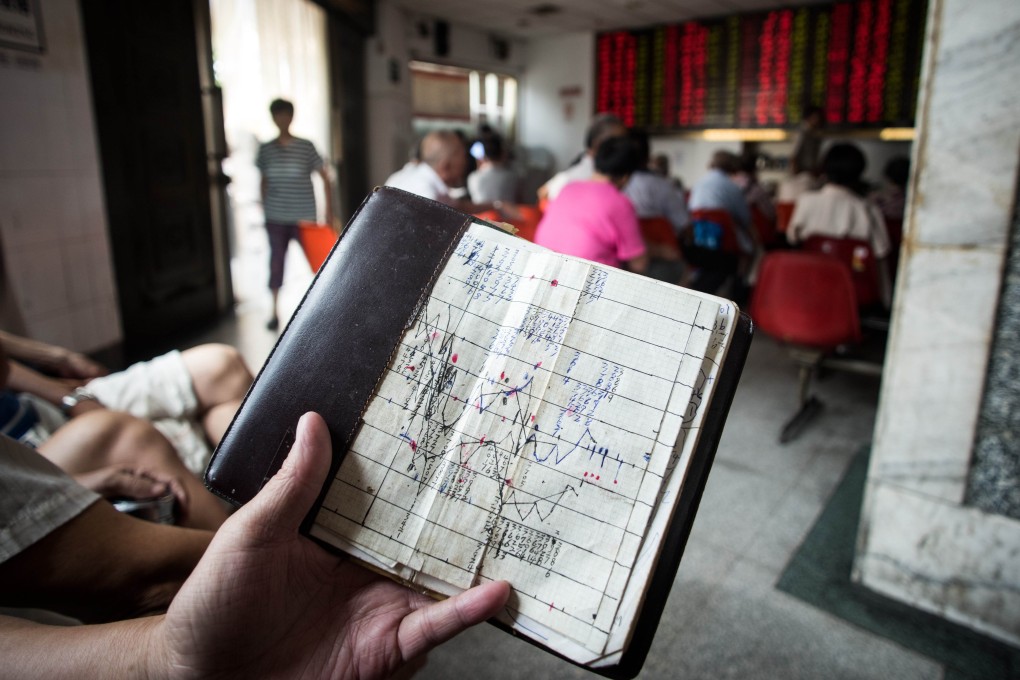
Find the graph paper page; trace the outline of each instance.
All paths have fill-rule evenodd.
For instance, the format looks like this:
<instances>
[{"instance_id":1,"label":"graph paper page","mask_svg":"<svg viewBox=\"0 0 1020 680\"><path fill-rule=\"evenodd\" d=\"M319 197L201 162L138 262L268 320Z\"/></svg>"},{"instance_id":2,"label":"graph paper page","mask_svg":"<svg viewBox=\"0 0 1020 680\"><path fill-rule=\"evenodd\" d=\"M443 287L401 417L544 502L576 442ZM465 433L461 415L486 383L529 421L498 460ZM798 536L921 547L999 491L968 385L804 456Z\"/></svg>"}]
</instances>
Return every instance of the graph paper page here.
<instances>
[{"instance_id":1,"label":"graph paper page","mask_svg":"<svg viewBox=\"0 0 1020 680\"><path fill-rule=\"evenodd\" d=\"M675 448L683 428L691 426L691 403L700 403L707 352L717 345L720 301L600 265L558 255L483 226L469 228L399 346L317 516L313 534L407 580L435 587L437 582L459 590L487 580L509 580L514 593L504 618L520 631L549 644L551 635L593 659L605 653L613 629L628 624L617 616L653 515L661 510L664 478L678 462Z\"/></svg>"}]
</instances>

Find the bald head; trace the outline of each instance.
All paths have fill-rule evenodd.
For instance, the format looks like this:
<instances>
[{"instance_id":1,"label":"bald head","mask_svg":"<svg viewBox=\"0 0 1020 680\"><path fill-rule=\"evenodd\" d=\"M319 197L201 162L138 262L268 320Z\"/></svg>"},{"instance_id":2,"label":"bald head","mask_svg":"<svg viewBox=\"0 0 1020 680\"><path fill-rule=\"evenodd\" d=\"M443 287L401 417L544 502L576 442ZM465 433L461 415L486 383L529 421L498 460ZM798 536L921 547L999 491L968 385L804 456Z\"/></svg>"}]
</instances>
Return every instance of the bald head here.
<instances>
[{"instance_id":1,"label":"bald head","mask_svg":"<svg viewBox=\"0 0 1020 680\"><path fill-rule=\"evenodd\" d=\"M465 147L459 136L453 131L432 131L423 138L421 145L421 160L434 169L439 176L448 187L456 187L462 184L467 161Z\"/></svg>"}]
</instances>

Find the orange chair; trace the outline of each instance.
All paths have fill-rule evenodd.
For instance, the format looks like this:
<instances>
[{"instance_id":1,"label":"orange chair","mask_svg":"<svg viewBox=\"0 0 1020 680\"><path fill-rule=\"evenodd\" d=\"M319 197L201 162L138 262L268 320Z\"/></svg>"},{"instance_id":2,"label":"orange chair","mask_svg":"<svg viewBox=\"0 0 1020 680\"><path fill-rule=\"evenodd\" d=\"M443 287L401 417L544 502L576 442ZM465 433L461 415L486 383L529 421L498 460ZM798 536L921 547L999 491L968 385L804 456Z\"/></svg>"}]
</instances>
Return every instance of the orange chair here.
<instances>
[{"instance_id":1,"label":"orange chair","mask_svg":"<svg viewBox=\"0 0 1020 680\"><path fill-rule=\"evenodd\" d=\"M816 253L788 251L773 251L763 258L756 288L751 301L750 313L754 321L762 331L791 346L791 353L799 366L799 407L794 416L783 425L779 439L781 443L788 443L822 410L822 402L810 393L810 382L821 366L880 376L881 366L872 362L841 358L834 355L839 347L861 343L861 328L854 286L847 268L833 258Z\"/></svg>"},{"instance_id":2,"label":"orange chair","mask_svg":"<svg viewBox=\"0 0 1020 680\"><path fill-rule=\"evenodd\" d=\"M330 227L312 222L299 221L299 240L312 271L317 273L338 238L338 234Z\"/></svg>"},{"instance_id":3,"label":"orange chair","mask_svg":"<svg viewBox=\"0 0 1020 680\"><path fill-rule=\"evenodd\" d=\"M537 207L523 204L514 206L520 216L513 219L507 219L500 211L492 210L474 214L474 217L490 222L500 223L505 222L513 225L517 230L516 235L529 241L533 241L538 224L541 219L542 214Z\"/></svg>"},{"instance_id":4,"label":"orange chair","mask_svg":"<svg viewBox=\"0 0 1020 680\"><path fill-rule=\"evenodd\" d=\"M520 204L515 206L520 215L520 219L514 222L518 229L517 235L529 241L534 241L535 234L538 225L541 220L543 213L537 206Z\"/></svg>"},{"instance_id":5,"label":"orange chair","mask_svg":"<svg viewBox=\"0 0 1020 680\"><path fill-rule=\"evenodd\" d=\"M808 237L801 246L804 251L822 254L836 259L844 264L851 275L858 304L862 307L868 307L883 302L882 298L879 267L870 244L865 241L854 239L843 239L816 235Z\"/></svg>"}]
</instances>

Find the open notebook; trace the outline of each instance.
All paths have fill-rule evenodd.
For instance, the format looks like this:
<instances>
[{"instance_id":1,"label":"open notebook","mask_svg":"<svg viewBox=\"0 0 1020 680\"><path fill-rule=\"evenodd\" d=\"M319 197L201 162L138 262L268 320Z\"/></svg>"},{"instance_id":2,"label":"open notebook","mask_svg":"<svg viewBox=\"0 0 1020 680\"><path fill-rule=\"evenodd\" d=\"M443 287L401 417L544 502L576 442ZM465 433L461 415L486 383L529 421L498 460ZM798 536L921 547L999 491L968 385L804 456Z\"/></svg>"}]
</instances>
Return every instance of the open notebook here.
<instances>
[{"instance_id":1,"label":"open notebook","mask_svg":"<svg viewBox=\"0 0 1020 680\"><path fill-rule=\"evenodd\" d=\"M487 580L509 580L514 591L501 624L576 663L615 677L635 674L640 667L666 597L649 589L669 589L749 342L749 325L732 303L594 263L553 253L438 204L392 189L378 189L363 205L311 286L218 449L206 476L211 489L239 503L249 499L278 468L292 441L295 421L307 409L321 412L334 439L334 471L304 529L310 537L352 555L377 570L442 596Z\"/></svg>"}]
</instances>

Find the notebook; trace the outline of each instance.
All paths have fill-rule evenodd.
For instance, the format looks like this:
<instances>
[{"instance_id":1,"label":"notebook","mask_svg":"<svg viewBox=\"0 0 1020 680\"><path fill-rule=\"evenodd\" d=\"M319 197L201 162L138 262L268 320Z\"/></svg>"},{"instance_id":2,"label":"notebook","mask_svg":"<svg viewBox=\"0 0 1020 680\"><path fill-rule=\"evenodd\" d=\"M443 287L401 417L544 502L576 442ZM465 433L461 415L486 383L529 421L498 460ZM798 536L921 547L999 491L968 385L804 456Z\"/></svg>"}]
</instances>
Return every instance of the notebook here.
<instances>
[{"instance_id":1,"label":"notebook","mask_svg":"<svg viewBox=\"0 0 1020 680\"><path fill-rule=\"evenodd\" d=\"M494 623L574 663L610 677L632 677L640 670L670 589L750 343L751 324L732 302L545 249L447 206L392 188L379 188L364 201L314 279L214 454L206 474L208 488L237 504L249 501L279 468L293 442L297 419L308 410L318 411L328 423L334 448L331 473L302 529L311 538L393 578L442 597L490 580L508 580L514 589L508 605Z\"/></svg>"}]
</instances>

